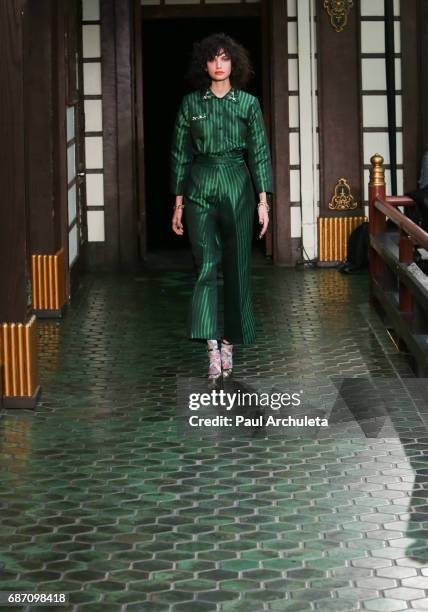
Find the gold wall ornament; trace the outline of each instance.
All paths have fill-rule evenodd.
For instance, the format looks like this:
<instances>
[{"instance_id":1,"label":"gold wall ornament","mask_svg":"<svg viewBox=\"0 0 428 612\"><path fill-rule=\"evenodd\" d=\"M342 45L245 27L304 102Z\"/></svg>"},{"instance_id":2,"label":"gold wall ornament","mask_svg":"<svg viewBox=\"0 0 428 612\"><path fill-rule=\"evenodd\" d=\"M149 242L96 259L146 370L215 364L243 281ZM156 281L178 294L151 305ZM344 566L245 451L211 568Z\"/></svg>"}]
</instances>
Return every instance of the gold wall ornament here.
<instances>
[{"instance_id":1,"label":"gold wall ornament","mask_svg":"<svg viewBox=\"0 0 428 612\"><path fill-rule=\"evenodd\" d=\"M350 10L353 6L353 0L324 0L324 8L328 14L330 18L330 22L332 26L337 32L341 32L347 24L348 19L348 15Z\"/></svg>"},{"instance_id":2,"label":"gold wall ornament","mask_svg":"<svg viewBox=\"0 0 428 612\"><path fill-rule=\"evenodd\" d=\"M351 193L350 185L348 183L345 178L340 178L336 184L333 197L329 203L327 208L334 210L349 210L357 208L357 203Z\"/></svg>"}]
</instances>

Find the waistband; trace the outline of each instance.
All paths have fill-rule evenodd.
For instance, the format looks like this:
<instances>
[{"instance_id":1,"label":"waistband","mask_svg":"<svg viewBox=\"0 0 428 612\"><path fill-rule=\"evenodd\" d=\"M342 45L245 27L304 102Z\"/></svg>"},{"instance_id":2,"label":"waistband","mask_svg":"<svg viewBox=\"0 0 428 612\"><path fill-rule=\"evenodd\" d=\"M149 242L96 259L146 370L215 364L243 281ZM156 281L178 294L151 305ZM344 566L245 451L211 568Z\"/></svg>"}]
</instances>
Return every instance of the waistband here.
<instances>
[{"instance_id":1,"label":"waistband","mask_svg":"<svg viewBox=\"0 0 428 612\"><path fill-rule=\"evenodd\" d=\"M192 163L212 166L219 165L228 165L232 164L240 165L245 164L244 153L238 152L236 153L205 154L196 154Z\"/></svg>"}]
</instances>

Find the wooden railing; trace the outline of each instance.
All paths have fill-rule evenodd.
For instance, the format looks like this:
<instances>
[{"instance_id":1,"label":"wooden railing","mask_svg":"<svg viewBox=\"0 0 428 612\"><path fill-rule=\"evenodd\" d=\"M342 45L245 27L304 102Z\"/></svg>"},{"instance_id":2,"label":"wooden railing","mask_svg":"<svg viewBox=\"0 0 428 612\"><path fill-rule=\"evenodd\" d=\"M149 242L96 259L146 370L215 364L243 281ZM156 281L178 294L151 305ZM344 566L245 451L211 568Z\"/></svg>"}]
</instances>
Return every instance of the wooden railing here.
<instances>
[{"instance_id":1,"label":"wooden railing","mask_svg":"<svg viewBox=\"0 0 428 612\"><path fill-rule=\"evenodd\" d=\"M419 376L428 376L428 277L416 263L414 258L415 246L428 250L428 233L401 212L397 207L415 206L415 202L411 198L404 196L386 196L383 163L383 158L377 154L371 158L371 167L369 189L369 231L370 235L369 268L369 290L371 303L381 307L387 323L415 358L415 370ZM393 223L391 229L391 223L387 224L387 218Z\"/></svg>"}]
</instances>

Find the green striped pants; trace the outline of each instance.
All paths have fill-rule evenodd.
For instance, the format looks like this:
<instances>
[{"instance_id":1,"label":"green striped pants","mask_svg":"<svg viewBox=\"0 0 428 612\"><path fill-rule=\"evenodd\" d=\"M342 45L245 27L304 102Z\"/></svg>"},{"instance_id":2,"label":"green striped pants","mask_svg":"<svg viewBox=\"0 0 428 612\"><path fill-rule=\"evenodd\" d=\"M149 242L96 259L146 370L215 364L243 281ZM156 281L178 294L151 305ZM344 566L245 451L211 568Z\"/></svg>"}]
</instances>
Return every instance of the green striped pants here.
<instances>
[{"instance_id":1,"label":"green striped pants","mask_svg":"<svg viewBox=\"0 0 428 612\"><path fill-rule=\"evenodd\" d=\"M198 273L190 305L187 326L189 338L209 339L224 337L232 343L251 344L255 338L255 324L251 296L251 249L256 202L249 171L242 154L228 154L219 155L198 155L193 162L184 196L185 202L185 219ZM218 297L217 268L222 263L224 294L224 334L219 333L218 320Z\"/></svg>"}]
</instances>

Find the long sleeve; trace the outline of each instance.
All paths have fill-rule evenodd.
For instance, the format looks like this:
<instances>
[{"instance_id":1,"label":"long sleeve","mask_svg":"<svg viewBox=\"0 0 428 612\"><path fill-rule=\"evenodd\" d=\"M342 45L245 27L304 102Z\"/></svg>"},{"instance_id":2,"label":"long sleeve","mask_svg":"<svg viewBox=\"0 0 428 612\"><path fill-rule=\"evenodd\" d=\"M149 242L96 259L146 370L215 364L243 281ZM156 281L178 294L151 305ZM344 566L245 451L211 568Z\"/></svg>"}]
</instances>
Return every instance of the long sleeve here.
<instances>
[{"instance_id":1,"label":"long sleeve","mask_svg":"<svg viewBox=\"0 0 428 612\"><path fill-rule=\"evenodd\" d=\"M263 117L259 102L257 98L255 98L248 123L248 161L250 169L255 185L257 193L266 192L273 193L273 188L272 169L269 148L266 135Z\"/></svg>"},{"instance_id":2,"label":"long sleeve","mask_svg":"<svg viewBox=\"0 0 428 612\"><path fill-rule=\"evenodd\" d=\"M190 123L188 117L188 105L185 96L181 103L176 117L171 144L170 157L170 191L174 194L182 195L193 155L190 131Z\"/></svg>"}]
</instances>

